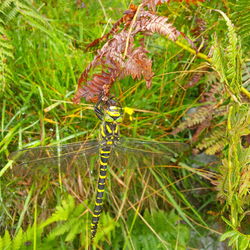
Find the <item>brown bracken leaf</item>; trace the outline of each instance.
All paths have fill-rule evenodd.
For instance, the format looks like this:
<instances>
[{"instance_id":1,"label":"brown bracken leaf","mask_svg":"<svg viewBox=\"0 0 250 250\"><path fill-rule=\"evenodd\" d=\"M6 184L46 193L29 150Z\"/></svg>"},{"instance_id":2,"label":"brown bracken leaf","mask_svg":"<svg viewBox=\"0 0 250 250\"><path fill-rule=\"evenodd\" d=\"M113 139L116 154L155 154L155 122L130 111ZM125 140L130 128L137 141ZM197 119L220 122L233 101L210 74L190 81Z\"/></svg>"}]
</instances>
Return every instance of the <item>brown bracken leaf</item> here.
<instances>
[{"instance_id":1,"label":"brown bracken leaf","mask_svg":"<svg viewBox=\"0 0 250 250\"><path fill-rule=\"evenodd\" d=\"M110 93L110 89L116 80L121 79L127 76L130 76L134 79L144 78L148 89L151 85L153 75L152 68L152 61L147 55L147 51L145 48L143 43L139 46L134 43L135 37L138 33L145 35L156 33L166 36L172 41L176 41L179 36L183 34L176 29L172 24L168 22L168 17L158 16L149 11L144 10L143 8L139 9L135 5L131 5L129 10L125 11L124 16L116 22L110 32L101 38L97 39L87 46L88 48L97 45L100 41L108 40L98 52L92 61L82 73L78 81L78 89L75 95L74 100L75 103L79 103L81 98L85 98L87 101L96 102L100 99L107 99ZM92 75L91 79L88 80L91 70L97 68L95 67L101 68L101 72ZM113 37L107 40L112 35Z\"/></svg>"}]
</instances>

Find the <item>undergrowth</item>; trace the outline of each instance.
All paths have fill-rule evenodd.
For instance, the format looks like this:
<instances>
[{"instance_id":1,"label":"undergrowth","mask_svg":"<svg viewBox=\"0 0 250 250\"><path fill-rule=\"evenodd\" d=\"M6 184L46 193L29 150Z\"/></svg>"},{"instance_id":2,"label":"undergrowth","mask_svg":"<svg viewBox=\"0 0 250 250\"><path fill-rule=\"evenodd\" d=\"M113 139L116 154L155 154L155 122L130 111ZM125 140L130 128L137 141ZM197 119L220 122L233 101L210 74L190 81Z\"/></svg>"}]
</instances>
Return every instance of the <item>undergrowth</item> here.
<instances>
[{"instance_id":1,"label":"undergrowth","mask_svg":"<svg viewBox=\"0 0 250 250\"><path fill-rule=\"evenodd\" d=\"M249 5L247 0L228 0L224 1L143 1L145 10L153 9L155 15L168 17L167 22L188 39L169 39L164 32L153 32L148 36L136 33L135 47L147 58L142 62L151 65L147 76L143 70L138 74L124 72L122 67L110 92L118 98L125 109L125 116L121 128L121 135L152 140L186 142L193 147L192 153L160 169L117 171L111 168L104 208L105 212L101 218L100 228L92 245L98 249L144 249L146 245L156 249L219 248L228 244L235 249L246 249L250 248L249 207L250 160L249 65ZM87 248L89 244L89 224L96 186L95 179L87 178L96 174L91 163L88 169L77 168L69 174L65 172L60 175L48 165L42 168L39 178L31 178L29 174L22 178L17 178L19 170L8 157L10 153L24 147L60 144L98 137L98 124L93 112L93 104L86 103L74 104L73 99L81 73L95 57L95 49L85 50L90 43L103 36L97 48L101 51L103 45L107 45L112 37L105 36L122 16L125 10L131 10L129 1L65 1L61 0L53 1L3 0L0 4L0 105L1 112L0 137L0 160L1 164L0 175L0 249L70 249ZM151 88L147 89L139 76L145 77L146 81L152 81ZM121 31L129 32L131 22L124 22ZM132 1L137 7L142 1ZM143 47L139 42L143 35L144 39ZM90 77L101 72L90 72ZM128 53L136 54L132 48ZM118 68L117 62L111 65Z\"/></svg>"}]
</instances>

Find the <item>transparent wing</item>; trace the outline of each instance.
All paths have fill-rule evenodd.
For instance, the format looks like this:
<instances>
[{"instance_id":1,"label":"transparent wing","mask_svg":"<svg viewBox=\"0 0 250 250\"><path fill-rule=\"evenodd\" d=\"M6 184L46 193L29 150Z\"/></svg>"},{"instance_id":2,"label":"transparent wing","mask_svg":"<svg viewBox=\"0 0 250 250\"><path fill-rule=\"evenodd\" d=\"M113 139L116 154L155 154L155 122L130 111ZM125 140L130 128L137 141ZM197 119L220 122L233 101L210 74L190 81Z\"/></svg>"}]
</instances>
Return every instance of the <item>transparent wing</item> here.
<instances>
[{"instance_id":1,"label":"transparent wing","mask_svg":"<svg viewBox=\"0 0 250 250\"><path fill-rule=\"evenodd\" d=\"M98 158L99 144L98 140L89 140L81 142L61 145L39 147L24 149L11 154L10 158L15 160L16 165L13 169L13 173L18 176L22 176L31 177L37 179L46 176L51 179L56 179L63 175L72 177L79 175L79 173L97 176L98 174ZM126 169L127 168L146 168L160 166L175 162L180 153L188 150L189 148L188 144L175 142L163 142L147 141L130 138L121 138L120 143L113 148L109 162L109 166L112 168Z\"/></svg>"},{"instance_id":2,"label":"transparent wing","mask_svg":"<svg viewBox=\"0 0 250 250\"><path fill-rule=\"evenodd\" d=\"M32 148L28 148L11 153L9 158L15 160L17 165L26 165L30 167L36 167L40 165L46 165L51 166L61 164L61 165L66 165L73 161L81 161L82 158L96 153L98 152L99 146L98 140L86 140L88 141L77 142L79 143L60 144L52 146L44 146Z\"/></svg>"},{"instance_id":3,"label":"transparent wing","mask_svg":"<svg viewBox=\"0 0 250 250\"><path fill-rule=\"evenodd\" d=\"M122 138L121 137L120 144L118 144L118 148L123 149L121 150L129 152L132 151L137 151L144 152L152 154L162 154L167 153L171 154L176 153L180 153L189 150L190 148L189 144L185 143L177 142L163 142L153 141L141 140L133 138L124 138L126 137Z\"/></svg>"},{"instance_id":4,"label":"transparent wing","mask_svg":"<svg viewBox=\"0 0 250 250\"><path fill-rule=\"evenodd\" d=\"M83 168L86 167L84 163L87 159L94 155L98 155L99 148L99 144L98 140L89 140L81 142L61 145L39 147L24 149L11 154L10 158L15 160L18 166L25 165L26 168L43 168L47 167L52 168L60 166L63 170L66 166L67 170L70 166L77 165ZM158 164L166 164L172 161L181 153L186 151L190 148L188 144L176 142L166 142L148 141L131 138L121 138L120 143L113 148L111 158L109 162L111 166L113 161L119 161L123 167L128 168L135 167L132 165L122 164L122 161L127 158L137 158L141 162L146 162L153 161Z\"/></svg>"},{"instance_id":5,"label":"transparent wing","mask_svg":"<svg viewBox=\"0 0 250 250\"><path fill-rule=\"evenodd\" d=\"M112 157L114 162L116 157L118 162L125 161L127 165L123 167L130 168L134 168L135 166L146 167L161 165L167 164L175 162L177 157L181 154L189 150L190 146L186 143L174 142L165 142L149 141L141 140L130 138L122 138L121 143L117 145L115 151L112 155L117 155ZM129 157L130 163L127 162Z\"/></svg>"},{"instance_id":6,"label":"transparent wing","mask_svg":"<svg viewBox=\"0 0 250 250\"><path fill-rule=\"evenodd\" d=\"M80 142L61 145L47 146L23 149L12 153L9 158L14 160L15 164L11 172L14 176L19 178L26 183L31 181L43 186L45 179L47 182L54 183L65 181L69 182L67 185L76 187L79 180L84 178L84 185L90 184L95 178L92 178L98 174L92 170L99 170L96 166L98 158L99 144L98 140L87 140Z\"/></svg>"},{"instance_id":7,"label":"transparent wing","mask_svg":"<svg viewBox=\"0 0 250 250\"><path fill-rule=\"evenodd\" d=\"M72 177L77 176L80 171L84 170L84 174L91 175L93 169L95 169L94 163L95 163L98 156L99 146L99 142L96 140L88 140L82 142L51 146L45 146L25 149L17 151L11 154L9 158L14 160L15 164L12 170L13 174L20 177L24 178L25 177L38 180L44 176L46 176L50 179L57 179L62 177L62 175Z\"/></svg>"},{"instance_id":8,"label":"transparent wing","mask_svg":"<svg viewBox=\"0 0 250 250\"><path fill-rule=\"evenodd\" d=\"M65 190L69 193L79 198L79 200L86 200L91 197L94 200L98 176L99 142L96 140L89 140L84 142L61 145L31 148L22 150L12 153L10 158L14 159L17 164L8 172L12 185L16 187L9 190L17 190L15 193L11 192L10 195L15 195L20 198L28 195L30 185L35 183L35 192L41 194L41 204L44 208L45 197L50 197L54 195L56 200L57 194ZM113 148L108 165L110 173L107 179L107 192L109 186L112 185L112 190L119 190L126 185L122 182L126 175L134 176L133 180L134 184L143 187L140 183L144 183L144 178L153 168L158 167L153 170L159 172L161 177L165 179L165 177L168 173L165 168L157 168L175 161L175 157L179 156L179 153L188 150L189 146L187 144L177 143L145 141L136 139L121 138L121 142ZM159 187L155 183L155 179L152 177L152 185L148 186L155 189ZM139 201L140 197L134 196L132 191L130 200ZM138 193L143 193L140 188Z\"/></svg>"}]
</instances>

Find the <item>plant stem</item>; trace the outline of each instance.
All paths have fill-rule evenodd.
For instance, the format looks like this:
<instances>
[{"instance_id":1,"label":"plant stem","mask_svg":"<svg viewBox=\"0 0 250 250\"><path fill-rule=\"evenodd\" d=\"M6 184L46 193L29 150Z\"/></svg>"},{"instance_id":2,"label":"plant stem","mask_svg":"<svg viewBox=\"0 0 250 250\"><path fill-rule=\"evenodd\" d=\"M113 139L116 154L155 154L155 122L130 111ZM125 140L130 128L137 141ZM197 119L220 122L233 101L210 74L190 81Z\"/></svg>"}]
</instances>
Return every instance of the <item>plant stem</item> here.
<instances>
[{"instance_id":1,"label":"plant stem","mask_svg":"<svg viewBox=\"0 0 250 250\"><path fill-rule=\"evenodd\" d=\"M208 56L204 54L199 52L197 54L196 50L193 49L187 46L179 41L176 41L175 44L176 44L185 50L195 55L200 58L204 59L209 62L211 63L212 61L212 59L208 57Z\"/></svg>"}]
</instances>

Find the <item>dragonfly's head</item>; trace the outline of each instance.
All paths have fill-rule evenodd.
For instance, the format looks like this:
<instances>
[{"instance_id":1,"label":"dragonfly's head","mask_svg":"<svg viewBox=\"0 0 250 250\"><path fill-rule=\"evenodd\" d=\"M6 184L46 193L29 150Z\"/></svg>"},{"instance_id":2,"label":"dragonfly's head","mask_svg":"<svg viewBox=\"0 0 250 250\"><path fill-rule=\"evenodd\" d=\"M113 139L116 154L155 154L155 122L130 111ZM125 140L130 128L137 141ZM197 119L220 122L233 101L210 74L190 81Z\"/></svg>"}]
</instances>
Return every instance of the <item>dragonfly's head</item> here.
<instances>
[{"instance_id":1,"label":"dragonfly's head","mask_svg":"<svg viewBox=\"0 0 250 250\"><path fill-rule=\"evenodd\" d=\"M103 121L109 123L121 123L123 118L123 114L121 105L113 99L111 97L110 99L104 102L101 100L99 101L95 107L95 112L98 118Z\"/></svg>"},{"instance_id":2,"label":"dragonfly's head","mask_svg":"<svg viewBox=\"0 0 250 250\"><path fill-rule=\"evenodd\" d=\"M104 113L103 120L106 122L110 123L114 122L117 123L121 123L123 118L122 108L118 106L114 105L110 105L112 106L108 106L105 110L104 108Z\"/></svg>"}]
</instances>

